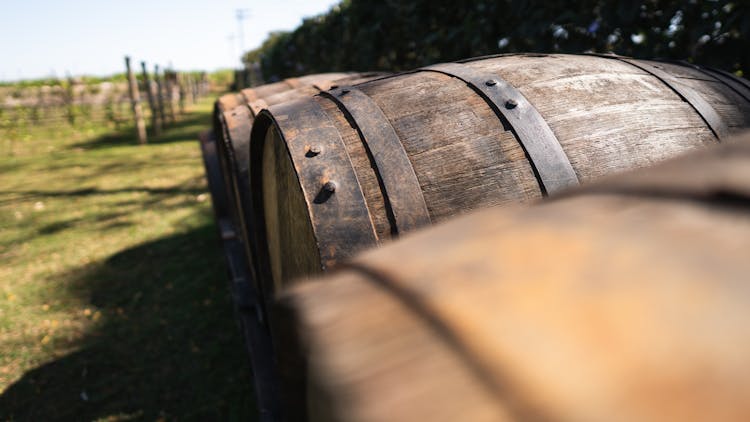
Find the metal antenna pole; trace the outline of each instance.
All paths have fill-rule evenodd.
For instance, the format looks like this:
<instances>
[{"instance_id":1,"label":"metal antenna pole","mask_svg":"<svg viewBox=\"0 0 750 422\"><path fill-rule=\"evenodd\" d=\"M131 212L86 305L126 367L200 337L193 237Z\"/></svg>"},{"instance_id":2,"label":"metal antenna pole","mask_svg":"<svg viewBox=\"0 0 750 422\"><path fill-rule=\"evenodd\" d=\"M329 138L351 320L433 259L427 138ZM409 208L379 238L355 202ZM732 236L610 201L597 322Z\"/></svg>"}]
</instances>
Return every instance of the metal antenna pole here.
<instances>
[{"instance_id":1,"label":"metal antenna pole","mask_svg":"<svg viewBox=\"0 0 750 422\"><path fill-rule=\"evenodd\" d=\"M236 16L238 23L238 33L240 53L240 62L242 62L242 56L245 52L244 39L244 20L250 17L250 9L236 9Z\"/></svg>"}]
</instances>

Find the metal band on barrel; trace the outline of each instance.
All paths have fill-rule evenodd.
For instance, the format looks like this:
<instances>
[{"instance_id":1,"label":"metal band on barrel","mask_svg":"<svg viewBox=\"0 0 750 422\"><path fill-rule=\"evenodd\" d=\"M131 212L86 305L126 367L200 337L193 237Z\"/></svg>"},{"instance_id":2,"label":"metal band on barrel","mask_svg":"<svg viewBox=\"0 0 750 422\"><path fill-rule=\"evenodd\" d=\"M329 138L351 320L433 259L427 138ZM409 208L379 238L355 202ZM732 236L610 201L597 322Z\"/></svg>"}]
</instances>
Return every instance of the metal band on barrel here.
<instances>
[{"instance_id":1,"label":"metal band on barrel","mask_svg":"<svg viewBox=\"0 0 750 422\"><path fill-rule=\"evenodd\" d=\"M728 72L716 69L700 66L692 65L692 67L706 75L713 77L714 79L728 87L747 101L750 102L750 83L743 79L735 76Z\"/></svg>"},{"instance_id":2,"label":"metal band on barrel","mask_svg":"<svg viewBox=\"0 0 750 422\"><path fill-rule=\"evenodd\" d=\"M444 63L423 68L419 70L442 73L462 80L473 89L486 101L499 117L504 118L510 125L518 140L525 151L534 170L544 194L551 194L579 184L576 174L557 138L539 113L520 91L495 74L488 74L458 63Z\"/></svg>"},{"instance_id":3,"label":"metal band on barrel","mask_svg":"<svg viewBox=\"0 0 750 422\"><path fill-rule=\"evenodd\" d=\"M610 56L610 57L630 64L650 74L658 79L673 91L691 106L700 116L706 123L719 141L723 140L728 135L728 128L723 120L712 106L694 89L682 83L671 74L648 62L617 56Z\"/></svg>"},{"instance_id":4,"label":"metal band on barrel","mask_svg":"<svg viewBox=\"0 0 750 422\"><path fill-rule=\"evenodd\" d=\"M747 81L740 80L735 76L728 72L699 65L683 60L679 60L675 61L669 61L666 63L672 63L690 68L704 76L706 81L715 82L719 83L727 87L743 98L747 101L750 101L750 86Z\"/></svg>"},{"instance_id":5,"label":"metal band on barrel","mask_svg":"<svg viewBox=\"0 0 750 422\"><path fill-rule=\"evenodd\" d=\"M342 110L349 114L356 125L364 145L373 159L378 175L383 187L387 206L392 213L397 233L403 233L430 224L429 212L424 199L421 187L411 163L401 141L382 110L372 99L359 89L351 87L341 87L321 94L337 103Z\"/></svg>"},{"instance_id":6,"label":"metal band on barrel","mask_svg":"<svg viewBox=\"0 0 750 422\"><path fill-rule=\"evenodd\" d=\"M320 92L325 91L332 89L337 86L335 81L333 80L328 80L324 81L321 81L312 85L312 87Z\"/></svg>"},{"instance_id":7,"label":"metal band on barrel","mask_svg":"<svg viewBox=\"0 0 750 422\"><path fill-rule=\"evenodd\" d=\"M742 85L747 89L750 90L750 81L749 81L743 77L739 77L727 71L714 68L710 67L712 68L707 68L708 70L725 75L728 79L729 78Z\"/></svg>"},{"instance_id":8,"label":"metal band on barrel","mask_svg":"<svg viewBox=\"0 0 750 422\"><path fill-rule=\"evenodd\" d=\"M292 138L284 138L287 147L305 197L324 269L328 268L339 259L347 257L364 248L377 244L377 235L358 180L343 140L330 118L313 97L298 101L279 104L269 108L282 138L286 134L294 134Z\"/></svg>"}]
</instances>

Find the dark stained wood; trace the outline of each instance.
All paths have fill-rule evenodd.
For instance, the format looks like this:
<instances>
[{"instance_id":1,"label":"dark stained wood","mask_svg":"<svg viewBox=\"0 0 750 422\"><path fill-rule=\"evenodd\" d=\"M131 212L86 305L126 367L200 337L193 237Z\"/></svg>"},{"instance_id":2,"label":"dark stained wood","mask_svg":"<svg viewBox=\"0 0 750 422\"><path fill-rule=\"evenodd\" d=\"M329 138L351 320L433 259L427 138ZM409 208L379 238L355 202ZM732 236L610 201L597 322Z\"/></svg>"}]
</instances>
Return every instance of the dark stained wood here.
<instances>
[{"instance_id":1,"label":"dark stained wood","mask_svg":"<svg viewBox=\"0 0 750 422\"><path fill-rule=\"evenodd\" d=\"M334 101L356 127L363 145L378 171L379 181L386 198L389 217L393 222L392 227L402 234L430 224L429 212L426 207L421 188L407 155L398 137L380 108L366 95L354 87L345 86L320 94Z\"/></svg>"},{"instance_id":2,"label":"dark stained wood","mask_svg":"<svg viewBox=\"0 0 750 422\"><path fill-rule=\"evenodd\" d=\"M216 139L212 131L206 131L199 134L199 139L207 182L211 198L215 218L220 225L221 221L228 219L229 212L228 189L224 184L217 151Z\"/></svg>"},{"instance_id":3,"label":"dark stained wood","mask_svg":"<svg viewBox=\"0 0 750 422\"><path fill-rule=\"evenodd\" d=\"M750 248L750 136L743 139L583 187L546 202L523 208L495 208L463 217L379 249L365 253L344 264L331 276L295 285L279 300L285 335L294 337L281 360L291 357L299 373L287 373L285 390L298 393L291 407L306 409L310 421L400 421L609 420L684 421L747 420L750 415L750 370L745 359L750 342L747 252Z\"/></svg>"},{"instance_id":4,"label":"dark stained wood","mask_svg":"<svg viewBox=\"0 0 750 422\"><path fill-rule=\"evenodd\" d=\"M134 117L134 121L139 142L141 144L147 143L147 137L145 121L143 116L138 85L133 71L131 67L130 57L125 55L126 75L128 82L128 91L130 99L132 112Z\"/></svg>"},{"instance_id":5,"label":"dark stained wood","mask_svg":"<svg viewBox=\"0 0 750 422\"><path fill-rule=\"evenodd\" d=\"M248 176L250 131L257 113L270 104L279 104L291 98L307 98L318 92L320 87L329 87L337 83L356 83L372 79L381 75L374 73L325 73L311 75L253 88L246 89L239 93L228 93L219 98L215 105L214 120L214 129L219 139L219 154L226 183L230 190L230 210L232 214L232 224L245 245L249 263L257 273L253 234L255 230L252 214L251 195Z\"/></svg>"},{"instance_id":6,"label":"dark stained wood","mask_svg":"<svg viewBox=\"0 0 750 422\"><path fill-rule=\"evenodd\" d=\"M327 112L345 144L348 155L353 164L355 172L364 196L375 230L376 235L378 240L388 239L391 235L393 228L385 210L385 202L383 192L379 183L377 174L370 158L356 130L334 102L318 97L313 99Z\"/></svg>"},{"instance_id":7,"label":"dark stained wood","mask_svg":"<svg viewBox=\"0 0 750 422\"><path fill-rule=\"evenodd\" d=\"M515 87L546 122L568 159L579 181L584 184L613 173L640 168L689 151L718 143L718 139L694 107L653 74L624 61L607 57L568 55L507 55L468 61L461 64L483 74L495 75ZM358 90L369 97L382 112L403 146L420 186L431 222L440 222L461 213L490 206L526 203L543 195L525 152L506 120L499 118L490 105L463 81L440 73L418 70L413 72L376 79L355 85ZM370 247L388 241L398 229L387 207L388 196L377 163L368 153L357 122L329 97L316 95L315 104L323 109L343 141L359 183L377 237ZM679 64L652 62L674 79L685 84L715 110L722 122L731 131L750 126L750 103L735 90L716 79ZM309 145L308 134L315 126L298 126L280 135L289 146ZM340 244L336 260L355 254L363 245L345 245L345 239L326 239L316 236L316 244ZM311 107L309 101L285 102L284 109ZM317 225L336 225L337 221L315 221L309 208L308 217L317 233ZM287 111L278 115L275 106L268 103L270 119L288 118ZM289 244L279 246L279 251L300 249L293 238ZM250 157L250 163L263 161L261 149ZM265 132L253 131L252 138L265 139ZM315 244L301 248L312 252ZM283 285L287 280L275 280L276 285ZM287 156L276 155L276 159L291 159Z\"/></svg>"},{"instance_id":8,"label":"dark stained wood","mask_svg":"<svg viewBox=\"0 0 750 422\"><path fill-rule=\"evenodd\" d=\"M421 70L436 71L461 80L478 93L489 105L503 122L509 125L524 150L530 164L533 168L543 194L553 194L572 187L578 186L579 182L571 165L554 134L539 113L517 89L493 73L485 73L459 63L444 63L426 67Z\"/></svg>"},{"instance_id":9,"label":"dark stained wood","mask_svg":"<svg viewBox=\"0 0 750 422\"><path fill-rule=\"evenodd\" d=\"M263 150L264 156L262 172L264 185L263 194L264 215L273 280L285 280L297 278L309 274L315 274L321 271L319 260L312 259L320 254L315 245L314 235L310 221L307 217L307 205L290 160L281 158L289 154L276 130L269 130L265 142L268 147ZM295 248L282 250L286 245L294 245ZM277 291L281 286L272 286ZM312 250L304 250L311 247L315 248Z\"/></svg>"}]
</instances>

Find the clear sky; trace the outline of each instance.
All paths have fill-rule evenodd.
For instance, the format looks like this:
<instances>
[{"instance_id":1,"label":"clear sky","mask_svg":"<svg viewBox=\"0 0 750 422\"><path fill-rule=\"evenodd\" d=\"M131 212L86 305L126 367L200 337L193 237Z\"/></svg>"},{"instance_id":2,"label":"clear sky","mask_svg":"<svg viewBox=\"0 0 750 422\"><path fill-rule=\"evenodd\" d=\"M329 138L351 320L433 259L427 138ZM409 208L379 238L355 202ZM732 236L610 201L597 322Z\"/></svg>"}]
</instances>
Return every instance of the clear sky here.
<instances>
[{"instance_id":1,"label":"clear sky","mask_svg":"<svg viewBox=\"0 0 750 422\"><path fill-rule=\"evenodd\" d=\"M270 30L293 29L306 17L325 12L339 2L335 0L64 0L0 0L0 80L12 80L53 76L63 77L68 73L75 75L105 75L123 71L124 65L123 58L127 53L137 63L144 59L151 67L155 62L163 66L171 63L178 70L209 70L239 65L239 27L235 10L245 9L248 15L243 26L245 51L259 46Z\"/></svg>"}]
</instances>

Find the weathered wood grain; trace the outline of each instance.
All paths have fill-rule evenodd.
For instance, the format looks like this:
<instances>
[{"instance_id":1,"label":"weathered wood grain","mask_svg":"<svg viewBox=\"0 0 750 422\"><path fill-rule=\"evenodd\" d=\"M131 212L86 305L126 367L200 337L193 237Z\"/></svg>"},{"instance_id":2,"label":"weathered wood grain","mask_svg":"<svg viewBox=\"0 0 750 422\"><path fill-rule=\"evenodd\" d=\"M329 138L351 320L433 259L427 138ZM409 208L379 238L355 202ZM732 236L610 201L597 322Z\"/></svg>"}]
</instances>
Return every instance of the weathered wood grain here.
<instances>
[{"instance_id":1,"label":"weathered wood grain","mask_svg":"<svg viewBox=\"0 0 750 422\"><path fill-rule=\"evenodd\" d=\"M264 203L265 228L267 235L273 280L289 280L320 271L320 261L313 258L319 255L310 221L307 217L307 208L294 169L290 167L291 162L286 159L278 159L289 154L280 138L277 131L273 130L268 132L266 141L269 148L264 149L263 172L263 179L266 187L263 191ZM278 290L281 286L267 286ZM289 245L294 245L295 249L289 249ZM306 248L316 248L312 250Z\"/></svg>"},{"instance_id":2,"label":"weathered wood grain","mask_svg":"<svg viewBox=\"0 0 750 422\"><path fill-rule=\"evenodd\" d=\"M585 184L609 174L640 168L695 149L718 143L717 137L694 106L684 100L670 85L653 74L619 58L584 55L510 55L467 61L462 65L489 75L495 75L517 88L545 120L565 153L579 181ZM431 221L439 222L468 211L495 205L525 203L543 196L539 180L511 124L461 79L433 72L417 71L363 82L355 86L380 108L400 140L418 179ZM379 243L386 241L398 232L377 165L367 154L367 140L359 132L358 123L330 98L322 96L315 99L316 104L323 108L343 139L364 197L366 206ZM687 85L716 111L723 124L734 130L750 126L750 101L729 85L690 66L657 62L648 62L671 74L670 81ZM311 143L305 134L308 128L297 127L282 136L287 143ZM341 258L353 255L358 248L343 246ZM311 218L313 229L319 224L329 226L336 221L315 221ZM288 155L280 158L294 161L302 158ZM295 250L296 246L289 245L279 250ZM274 106L270 106L270 116L274 116ZM341 231L342 239L349 235Z\"/></svg>"},{"instance_id":3,"label":"weathered wood grain","mask_svg":"<svg viewBox=\"0 0 750 422\"><path fill-rule=\"evenodd\" d=\"M241 239L246 248L249 265L257 272L253 234L256 229L252 215L251 194L249 184L249 152L250 133L255 117L260 110L272 104L280 104L291 99L306 98L320 91L316 84L326 87L339 83L362 82L376 77L380 74L352 73L323 73L296 78L258 87L245 89L238 93L231 93L221 96L215 104L214 121L214 130L220 142L218 146L222 171L225 183L229 188L231 219L234 230Z\"/></svg>"},{"instance_id":4,"label":"weathered wood grain","mask_svg":"<svg viewBox=\"0 0 750 422\"><path fill-rule=\"evenodd\" d=\"M388 239L391 234L392 228L385 209L383 193L378 180L376 172L355 128L333 102L318 97L314 99L327 112L341 136L351 160L365 199L375 230L378 239Z\"/></svg>"},{"instance_id":5,"label":"weathered wood grain","mask_svg":"<svg viewBox=\"0 0 750 422\"><path fill-rule=\"evenodd\" d=\"M288 91L300 88L305 88L320 83L325 83L353 75L349 73L322 73L318 74L308 75L297 78L291 78L278 82L263 85L256 87L244 89L240 92L244 98L245 102L251 102L260 99L265 99L271 96Z\"/></svg>"},{"instance_id":6,"label":"weathered wood grain","mask_svg":"<svg viewBox=\"0 0 750 422\"><path fill-rule=\"evenodd\" d=\"M745 360L750 341L750 300L746 251L750 250L750 134L741 141L706 150L650 168L582 187L551 201L525 208L495 208L456 220L354 258L329 277L299 284L285 293L280 302L287 334L297 336L297 359L305 358L309 377L299 407L307 408L309 420L343 421L484 420L742 421L750 417L750 369ZM298 372L285 381L294 383L304 379Z\"/></svg>"}]
</instances>

